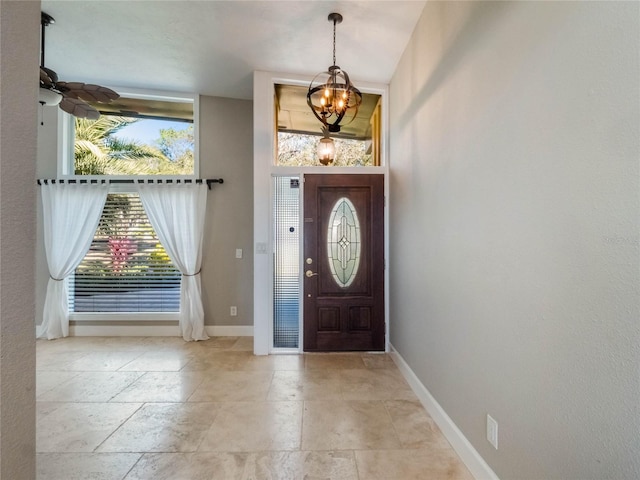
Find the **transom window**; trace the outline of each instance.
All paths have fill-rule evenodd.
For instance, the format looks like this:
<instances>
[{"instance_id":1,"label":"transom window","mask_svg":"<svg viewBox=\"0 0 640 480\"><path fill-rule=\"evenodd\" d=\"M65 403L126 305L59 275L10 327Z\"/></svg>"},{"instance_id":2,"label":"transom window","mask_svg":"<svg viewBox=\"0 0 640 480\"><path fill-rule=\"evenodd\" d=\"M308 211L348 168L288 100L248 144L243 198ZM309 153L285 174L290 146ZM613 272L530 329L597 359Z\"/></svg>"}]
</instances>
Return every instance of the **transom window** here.
<instances>
[{"instance_id":1,"label":"transom window","mask_svg":"<svg viewBox=\"0 0 640 480\"><path fill-rule=\"evenodd\" d=\"M307 88L294 85L274 84L275 97L276 137L276 152L275 165L289 167L307 167L320 165L317 152L318 144L323 137L322 124L315 118L306 102ZM330 134L335 146L335 157L331 164L337 167L381 166L381 95L368 93L363 93L363 100L355 117L348 118L342 123L340 132Z\"/></svg>"}]
</instances>

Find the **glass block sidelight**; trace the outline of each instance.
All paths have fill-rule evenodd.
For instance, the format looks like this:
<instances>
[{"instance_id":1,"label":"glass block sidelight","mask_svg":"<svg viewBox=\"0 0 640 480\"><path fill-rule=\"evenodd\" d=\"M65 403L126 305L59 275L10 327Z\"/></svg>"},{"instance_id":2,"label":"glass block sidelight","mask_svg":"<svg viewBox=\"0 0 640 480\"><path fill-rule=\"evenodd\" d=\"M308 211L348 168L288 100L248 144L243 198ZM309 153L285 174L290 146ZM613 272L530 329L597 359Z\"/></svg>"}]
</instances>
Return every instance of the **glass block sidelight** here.
<instances>
[{"instance_id":1,"label":"glass block sidelight","mask_svg":"<svg viewBox=\"0 0 640 480\"><path fill-rule=\"evenodd\" d=\"M357 274L360 261L361 249L361 229L356 210L352 202L347 197L341 197L331 210L327 234L327 250L328 260L332 276L338 285L343 288L350 286Z\"/></svg>"},{"instance_id":2,"label":"glass block sidelight","mask_svg":"<svg viewBox=\"0 0 640 480\"><path fill-rule=\"evenodd\" d=\"M298 348L299 332L300 292L299 223L300 193L298 176L275 176L274 180L273 210L274 252L273 330L273 348Z\"/></svg>"}]
</instances>

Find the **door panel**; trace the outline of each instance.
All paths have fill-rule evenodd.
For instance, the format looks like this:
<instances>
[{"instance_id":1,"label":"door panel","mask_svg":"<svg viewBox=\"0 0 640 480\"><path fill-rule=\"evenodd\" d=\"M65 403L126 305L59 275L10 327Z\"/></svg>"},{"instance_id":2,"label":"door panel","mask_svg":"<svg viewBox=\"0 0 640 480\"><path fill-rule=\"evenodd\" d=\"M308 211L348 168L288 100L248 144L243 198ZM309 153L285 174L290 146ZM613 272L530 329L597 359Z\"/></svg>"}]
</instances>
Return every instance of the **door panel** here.
<instances>
[{"instance_id":1,"label":"door panel","mask_svg":"<svg viewBox=\"0 0 640 480\"><path fill-rule=\"evenodd\" d=\"M305 175L304 202L304 351L384 351L384 175Z\"/></svg>"}]
</instances>

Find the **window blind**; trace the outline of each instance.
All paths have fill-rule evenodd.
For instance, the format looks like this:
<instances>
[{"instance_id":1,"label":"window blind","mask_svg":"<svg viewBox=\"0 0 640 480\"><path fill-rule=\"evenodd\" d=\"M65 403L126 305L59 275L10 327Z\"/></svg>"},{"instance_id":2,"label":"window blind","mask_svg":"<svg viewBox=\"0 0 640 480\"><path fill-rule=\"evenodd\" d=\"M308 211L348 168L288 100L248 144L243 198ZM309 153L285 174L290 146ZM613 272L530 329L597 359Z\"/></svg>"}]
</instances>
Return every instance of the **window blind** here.
<instances>
[{"instance_id":1,"label":"window blind","mask_svg":"<svg viewBox=\"0 0 640 480\"><path fill-rule=\"evenodd\" d=\"M148 219L138 195L126 193L108 194L98 228L89 251L70 280L69 312L119 312L123 313L142 312L178 312L180 307L180 287L181 275L168 257Z\"/></svg>"}]
</instances>

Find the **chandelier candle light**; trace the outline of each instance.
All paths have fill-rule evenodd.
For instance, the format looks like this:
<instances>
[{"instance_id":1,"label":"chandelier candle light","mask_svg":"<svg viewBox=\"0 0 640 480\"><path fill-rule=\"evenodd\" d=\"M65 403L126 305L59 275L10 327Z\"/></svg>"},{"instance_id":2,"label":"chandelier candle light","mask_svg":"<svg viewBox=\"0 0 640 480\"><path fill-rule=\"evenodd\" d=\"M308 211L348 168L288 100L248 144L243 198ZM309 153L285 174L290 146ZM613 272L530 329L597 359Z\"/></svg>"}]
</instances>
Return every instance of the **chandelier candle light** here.
<instances>
[{"instance_id":1,"label":"chandelier candle light","mask_svg":"<svg viewBox=\"0 0 640 480\"><path fill-rule=\"evenodd\" d=\"M341 23L344 18L338 13L331 13L328 17L329 21L333 22L333 65L328 68L328 72L323 72L317 75L311 82L307 95L307 102L313 113L322 123L328 132L335 133L340 132L341 122L349 110L350 123L355 117L362 100L362 94L350 81L347 73L336 65L336 24ZM318 79L322 76L327 76L324 83L318 85ZM326 132L324 140L329 137Z\"/></svg>"}]
</instances>

